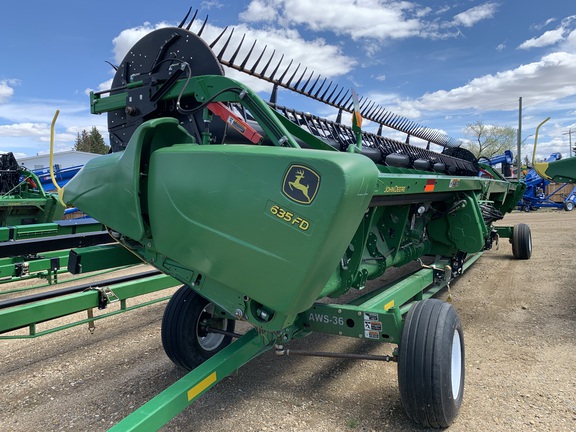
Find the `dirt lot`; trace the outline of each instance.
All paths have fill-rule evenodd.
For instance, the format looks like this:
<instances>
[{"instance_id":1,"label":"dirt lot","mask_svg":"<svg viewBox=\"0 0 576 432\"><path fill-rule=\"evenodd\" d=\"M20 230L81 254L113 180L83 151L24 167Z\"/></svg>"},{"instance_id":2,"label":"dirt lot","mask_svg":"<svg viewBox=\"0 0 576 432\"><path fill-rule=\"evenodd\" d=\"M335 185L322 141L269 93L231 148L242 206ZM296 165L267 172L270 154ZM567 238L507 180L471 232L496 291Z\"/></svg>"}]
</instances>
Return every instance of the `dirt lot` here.
<instances>
[{"instance_id":1,"label":"dirt lot","mask_svg":"<svg viewBox=\"0 0 576 432\"><path fill-rule=\"evenodd\" d=\"M534 251L530 261L517 261L512 258L510 244L504 239L499 249L488 252L452 286L453 302L463 322L466 342L466 384L463 408L449 431L576 431L576 271L575 260L576 212L540 212L527 214L517 213L507 216L505 224L524 222L532 227ZM0 427L1 431L105 430L182 376L184 372L173 366L161 349L160 324L164 304L158 304L99 322L93 335L84 325L33 340L0 341L1 406ZM406 418L400 404L395 364L375 362L294 357L280 358L268 353L254 360L211 390L166 426L165 431L425 431ZM291 348L383 354L391 354L392 346L344 338L314 335L291 344Z\"/></svg>"}]
</instances>

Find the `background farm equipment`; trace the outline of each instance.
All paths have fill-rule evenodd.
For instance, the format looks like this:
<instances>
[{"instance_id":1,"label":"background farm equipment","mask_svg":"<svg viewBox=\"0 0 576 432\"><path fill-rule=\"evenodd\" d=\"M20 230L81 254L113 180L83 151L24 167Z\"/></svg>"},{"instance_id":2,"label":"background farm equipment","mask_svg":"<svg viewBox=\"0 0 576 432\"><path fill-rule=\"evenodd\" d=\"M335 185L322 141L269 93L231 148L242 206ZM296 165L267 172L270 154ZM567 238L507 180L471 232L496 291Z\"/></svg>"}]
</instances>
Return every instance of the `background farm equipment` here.
<instances>
[{"instance_id":1,"label":"background farm equipment","mask_svg":"<svg viewBox=\"0 0 576 432\"><path fill-rule=\"evenodd\" d=\"M521 201L517 204L520 210L529 211L541 208L549 208L564 209L571 212L576 204L576 187L574 187L568 195L561 201L554 200L553 198L568 186L568 182L561 184L550 192L549 187L552 183L551 178L542 177L535 168L531 168L527 173L523 181L527 186ZM546 166L561 160L562 157L560 153L552 153L545 162ZM575 170L560 177L566 181L570 179L574 182L576 171ZM568 163L574 164L573 160Z\"/></svg>"},{"instance_id":2,"label":"background farm equipment","mask_svg":"<svg viewBox=\"0 0 576 432\"><path fill-rule=\"evenodd\" d=\"M64 207L55 195L47 194L42 187L39 178L31 171L19 165L12 153L0 154L0 226L35 224L51 222L62 218L64 211Z\"/></svg>"},{"instance_id":3,"label":"background farm equipment","mask_svg":"<svg viewBox=\"0 0 576 432\"><path fill-rule=\"evenodd\" d=\"M107 112L112 153L89 161L65 187L61 198L105 224L112 237L130 253L183 284L167 305L162 324L162 341L168 357L191 372L116 426L116 430L156 429L226 376L264 351L274 350L277 355L318 355L331 357L368 358L354 353L303 352L289 348L291 341L317 332L397 344L398 348L388 355L370 356L372 360L397 361L400 393L407 415L425 426L446 427L454 421L462 402L464 386L464 341L460 319L450 304L431 298L456 278L500 237L510 238L515 258L529 259L533 248L528 226L498 227L493 224L514 208L526 186L508 181L488 164L483 165L450 138L394 114L352 93L290 66L279 72L282 61L252 55L255 45L237 62L242 42L228 55L232 34L222 40L223 33L209 45L191 31L186 17L179 27L158 29L139 40L119 65L110 90L91 94L91 111L96 114ZM323 102L339 110L335 122L279 105L276 97L279 86ZM222 64L273 83L272 101L266 103L243 83L224 77ZM393 283L366 289L368 282L377 280L391 268L413 262L419 262L419 269ZM408 134L405 143L381 135L385 126ZM338 299L353 289L360 295L350 303L326 303L326 299ZM361 129L362 116L380 125L378 134ZM87 253L82 262L87 269L104 255ZM236 320L253 327L244 334L235 333ZM426 148L409 145L410 136L424 139ZM352 127L341 123L344 111L353 114ZM440 145L440 152L430 151L430 144ZM478 176L480 166L486 176Z\"/></svg>"},{"instance_id":4,"label":"background farm equipment","mask_svg":"<svg viewBox=\"0 0 576 432\"><path fill-rule=\"evenodd\" d=\"M59 188L65 186L72 177L79 172L83 165L75 165L77 166L66 167L62 168L56 165L53 170L54 178ZM50 168L41 168L43 169L33 170L34 174L37 176L43 189L48 192L55 191L56 187L53 182L51 176L50 172Z\"/></svg>"},{"instance_id":5,"label":"background farm equipment","mask_svg":"<svg viewBox=\"0 0 576 432\"><path fill-rule=\"evenodd\" d=\"M499 155L494 156L491 158L480 158L479 162L487 164L492 167L495 166L500 165L501 167L500 171L505 178L508 178L512 176L511 167L513 163L514 157L510 150L506 150L505 152ZM484 174L481 170L480 175Z\"/></svg>"}]
</instances>

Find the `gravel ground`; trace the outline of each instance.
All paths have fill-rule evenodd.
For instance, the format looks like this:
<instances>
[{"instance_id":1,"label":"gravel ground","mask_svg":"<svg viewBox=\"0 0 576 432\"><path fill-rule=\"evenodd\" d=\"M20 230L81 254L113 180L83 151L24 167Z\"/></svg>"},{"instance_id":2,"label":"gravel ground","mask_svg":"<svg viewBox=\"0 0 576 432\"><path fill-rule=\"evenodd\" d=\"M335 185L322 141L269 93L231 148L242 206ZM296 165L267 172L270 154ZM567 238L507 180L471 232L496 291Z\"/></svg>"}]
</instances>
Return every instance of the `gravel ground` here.
<instances>
[{"instance_id":1,"label":"gravel ground","mask_svg":"<svg viewBox=\"0 0 576 432\"><path fill-rule=\"evenodd\" d=\"M528 223L532 228L534 251L530 261L513 260L509 243L503 239L499 249L488 252L452 285L453 302L463 322L466 346L466 384L463 408L449 431L576 431L576 303L574 253L576 241L576 212L540 211L533 213L515 213L506 217L505 224ZM104 431L184 375L164 354L160 340L160 323L165 303L161 303L98 322L94 334L80 326L36 339L0 341L1 406L0 431ZM407 419L400 404L395 364L389 363L299 357L279 358L270 352L255 359L209 391L164 427L166 431L404 431L427 431ZM393 346L346 338L315 334L290 345L295 349L383 354L391 354Z\"/></svg>"}]
</instances>

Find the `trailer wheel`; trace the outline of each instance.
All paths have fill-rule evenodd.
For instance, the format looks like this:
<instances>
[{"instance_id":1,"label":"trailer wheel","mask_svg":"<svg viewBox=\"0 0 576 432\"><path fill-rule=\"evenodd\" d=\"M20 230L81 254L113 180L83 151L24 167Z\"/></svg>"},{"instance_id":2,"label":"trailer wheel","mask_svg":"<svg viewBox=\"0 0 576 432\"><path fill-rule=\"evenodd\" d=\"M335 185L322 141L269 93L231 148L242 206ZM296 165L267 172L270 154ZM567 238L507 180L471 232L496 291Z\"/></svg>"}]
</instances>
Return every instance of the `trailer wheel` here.
<instances>
[{"instance_id":1,"label":"trailer wheel","mask_svg":"<svg viewBox=\"0 0 576 432\"><path fill-rule=\"evenodd\" d=\"M575 205L573 201L568 201L564 202L564 209L567 211L572 211L574 209Z\"/></svg>"},{"instance_id":2,"label":"trailer wheel","mask_svg":"<svg viewBox=\"0 0 576 432\"><path fill-rule=\"evenodd\" d=\"M528 259L531 257L532 249L532 245L531 232L529 226L525 224L521 223L514 226L512 239L511 239L513 255L516 259Z\"/></svg>"},{"instance_id":3,"label":"trailer wheel","mask_svg":"<svg viewBox=\"0 0 576 432\"><path fill-rule=\"evenodd\" d=\"M447 427L453 422L459 411L463 398L465 371L465 353L462 326L455 309L448 303L435 299L428 299L417 303L409 310L404 323L399 350L398 375L400 393L403 406L408 416L415 422L427 427L442 428Z\"/></svg>"},{"instance_id":4,"label":"trailer wheel","mask_svg":"<svg viewBox=\"0 0 576 432\"><path fill-rule=\"evenodd\" d=\"M235 320L214 316L215 305L196 293L185 284L172 296L167 305L163 316L161 330L162 343L166 354L175 364L188 370L192 370L231 343L231 337L216 333L210 333L206 331L206 325L230 332L234 332Z\"/></svg>"}]
</instances>

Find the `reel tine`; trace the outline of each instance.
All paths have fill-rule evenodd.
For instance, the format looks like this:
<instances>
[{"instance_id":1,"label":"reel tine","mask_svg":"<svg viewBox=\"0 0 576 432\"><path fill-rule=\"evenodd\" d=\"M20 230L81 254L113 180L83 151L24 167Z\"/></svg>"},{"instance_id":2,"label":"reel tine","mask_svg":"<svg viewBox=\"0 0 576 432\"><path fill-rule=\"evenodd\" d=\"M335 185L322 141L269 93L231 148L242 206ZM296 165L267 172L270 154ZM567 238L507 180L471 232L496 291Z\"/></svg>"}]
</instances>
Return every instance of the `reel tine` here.
<instances>
[{"instance_id":1,"label":"reel tine","mask_svg":"<svg viewBox=\"0 0 576 432\"><path fill-rule=\"evenodd\" d=\"M225 52L227 48L229 43L231 40L234 33L234 28L232 28L232 30L230 34L223 47L217 56L218 59L221 60L223 59L224 52Z\"/></svg>"},{"instance_id":2,"label":"reel tine","mask_svg":"<svg viewBox=\"0 0 576 432\"><path fill-rule=\"evenodd\" d=\"M382 127L383 123L383 121L387 113L386 109L383 108L383 109L379 111L375 117L375 121L379 123Z\"/></svg>"},{"instance_id":3,"label":"reel tine","mask_svg":"<svg viewBox=\"0 0 576 432\"><path fill-rule=\"evenodd\" d=\"M317 91L314 95L314 98L317 98L318 96L318 95L326 82L327 78L324 78L324 79Z\"/></svg>"},{"instance_id":4,"label":"reel tine","mask_svg":"<svg viewBox=\"0 0 576 432\"><path fill-rule=\"evenodd\" d=\"M365 110L366 106L369 104L370 100L369 100L365 97L361 97L359 101L359 108L361 112Z\"/></svg>"},{"instance_id":5,"label":"reel tine","mask_svg":"<svg viewBox=\"0 0 576 432\"><path fill-rule=\"evenodd\" d=\"M320 98L321 100L321 101L325 102L325 97L333 83L332 81L331 81L326 89Z\"/></svg>"},{"instance_id":6,"label":"reel tine","mask_svg":"<svg viewBox=\"0 0 576 432\"><path fill-rule=\"evenodd\" d=\"M184 24L188 18L192 10L192 7L189 7L189 9L187 13L184 18L178 26L178 28L182 28Z\"/></svg>"},{"instance_id":7,"label":"reel tine","mask_svg":"<svg viewBox=\"0 0 576 432\"><path fill-rule=\"evenodd\" d=\"M265 73L271 63L272 60L275 54L275 49L272 54L267 63L261 72L260 74L263 78L265 75Z\"/></svg>"},{"instance_id":8,"label":"reel tine","mask_svg":"<svg viewBox=\"0 0 576 432\"><path fill-rule=\"evenodd\" d=\"M377 106L377 108L373 114L370 116L376 119L381 115L384 110L385 109L380 106Z\"/></svg>"},{"instance_id":9,"label":"reel tine","mask_svg":"<svg viewBox=\"0 0 576 432\"><path fill-rule=\"evenodd\" d=\"M108 64L116 71L118 70L119 66L115 65L108 61L106 61L104 62Z\"/></svg>"},{"instance_id":10,"label":"reel tine","mask_svg":"<svg viewBox=\"0 0 576 432\"><path fill-rule=\"evenodd\" d=\"M386 126L389 126L390 124L390 119L395 115L390 111L388 111L386 115L382 121Z\"/></svg>"},{"instance_id":11,"label":"reel tine","mask_svg":"<svg viewBox=\"0 0 576 432\"><path fill-rule=\"evenodd\" d=\"M352 94L350 94L350 95L346 101L343 106L345 111L350 111L352 107L354 104L354 99L352 96Z\"/></svg>"},{"instance_id":12,"label":"reel tine","mask_svg":"<svg viewBox=\"0 0 576 432\"><path fill-rule=\"evenodd\" d=\"M290 68L293 62L293 60L291 60L288 66L282 75L278 80L279 83L282 83L283 80L286 75L286 74ZM288 85L287 83L286 85Z\"/></svg>"},{"instance_id":13,"label":"reel tine","mask_svg":"<svg viewBox=\"0 0 576 432\"><path fill-rule=\"evenodd\" d=\"M201 36L204 30L208 20L208 15L206 15L206 17L198 33L198 36Z\"/></svg>"},{"instance_id":14,"label":"reel tine","mask_svg":"<svg viewBox=\"0 0 576 432\"><path fill-rule=\"evenodd\" d=\"M240 50L245 39L245 33L242 37L240 42L237 48L230 59L227 61L231 64L234 64L234 61L238 54Z\"/></svg>"},{"instance_id":15,"label":"reel tine","mask_svg":"<svg viewBox=\"0 0 576 432\"><path fill-rule=\"evenodd\" d=\"M212 50L216 44L221 38L227 30L228 29L227 25L224 29L217 37L209 46Z\"/></svg>"},{"instance_id":16,"label":"reel tine","mask_svg":"<svg viewBox=\"0 0 576 432\"><path fill-rule=\"evenodd\" d=\"M254 64L250 71L251 74L254 74L256 69L264 54L267 48L267 46L266 44L263 50L257 60Z\"/></svg>"},{"instance_id":17,"label":"reel tine","mask_svg":"<svg viewBox=\"0 0 576 432\"><path fill-rule=\"evenodd\" d=\"M269 78L268 79L272 81L274 80L274 77L283 60L284 56L283 53L281 57L281 58L276 67Z\"/></svg>"},{"instance_id":18,"label":"reel tine","mask_svg":"<svg viewBox=\"0 0 576 432\"><path fill-rule=\"evenodd\" d=\"M257 42L257 40L255 40L249 51L247 55L239 67L243 72L245 69L246 64L248 60L251 56Z\"/></svg>"},{"instance_id":19,"label":"reel tine","mask_svg":"<svg viewBox=\"0 0 576 432\"><path fill-rule=\"evenodd\" d=\"M339 106L341 110L342 108L342 104L343 102L346 98L350 90L348 89L346 89L346 91L342 97L337 103L338 107Z\"/></svg>"},{"instance_id":20,"label":"reel tine","mask_svg":"<svg viewBox=\"0 0 576 432\"><path fill-rule=\"evenodd\" d=\"M305 91L305 90L314 74L314 71L311 71L311 73L307 80L304 84L300 91L304 94L306 94Z\"/></svg>"},{"instance_id":21,"label":"reel tine","mask_svg":"<svg viewBox=\"0 0 576 432\"><path fill-rule=\"evenodd\" d=\"M340 91L339 92L335 97L334 94L335 91L330 95L328 99L328 103L335 104L335 102L340 96L342 92L343 90L344 92L344 87L340 87ZM338 87L335 88L335 89L336 90Z\"/></svg>"},{"instance_id":22,"label":"reel tine","mask_svg":"<svg viewBox=\"0 0 576 432\"><path fill-rule=\"evenodd\" d=\"M307 71L307 67L306 66L303 72L298 81L294 84L294 87L296 90L304 77Z\"/></svg>"},{"instance_id":23,"label":"reel tine","mask_svg":"<svg viewBox=\"0 0 576 432\"><path fill-rule=\"evenodd\" d=\"M198 11L198 9L197 8L190 22L186 28L186 30L188 30L189 31L197 15ZM200 36L200 34L197 35Z\"/></svg>"},{"instance_id":24,"label":"reel tine","mask_svg":"<svg viewBox=\"0 0 576 432\"><path fill-rule=\"evenodd\" d=\"M309 91L306 94L306 95L311 96L313 90L321 77L320 74L316 79Z\"/></svg>"},{"instance_id":25,"label":"reel tine","mask_svg":"<svg viewBox=\"0 0 576 432\"><path fill-rule=\"evenodd\" d=\"M377 107L376 103L374 101L370 104L369 104L367 108L366 107L365 117L371 116L371 115L375 110L375 105L377 109Z\"/></svg>"},{"instance_id":26,"label":"reel tine","mask_svg":"<svg viewBox=\"0 0 576 432\"><path fill-rule=\"evenodd\" d=\"M290 78L286 84L289 88L292 81L296 75L301 65L300 63L299 63L296 68L293 75ZM296 85L293 87L297 87L297 85Z\"/></svg>"},{"instance_id":27,"label":"reel tine","mask_svg":"<svg viewBox=\"0 0 576 432\"><path fill-rule=\"evenodd\" d=\"M335 86L329 96L326 97L325 100L326 103L330 103L330 101L333 96L338 89L338 85L335 85Z\"/></svg>"}]
</instances>

